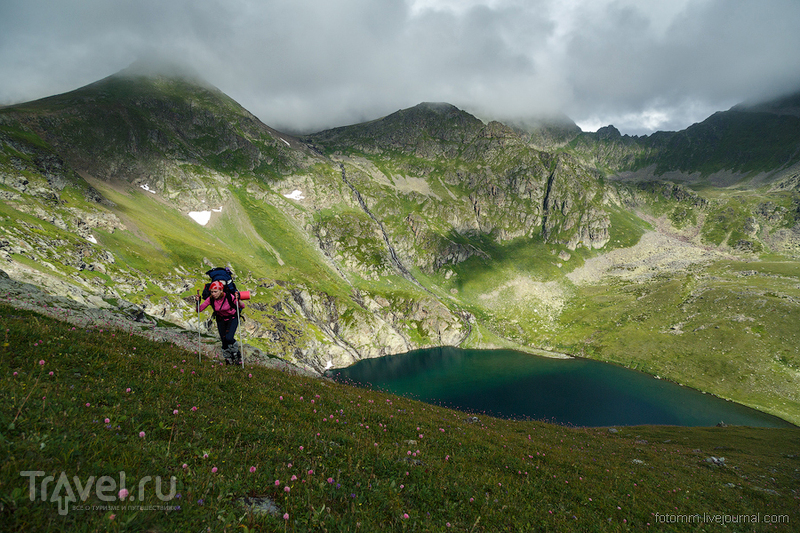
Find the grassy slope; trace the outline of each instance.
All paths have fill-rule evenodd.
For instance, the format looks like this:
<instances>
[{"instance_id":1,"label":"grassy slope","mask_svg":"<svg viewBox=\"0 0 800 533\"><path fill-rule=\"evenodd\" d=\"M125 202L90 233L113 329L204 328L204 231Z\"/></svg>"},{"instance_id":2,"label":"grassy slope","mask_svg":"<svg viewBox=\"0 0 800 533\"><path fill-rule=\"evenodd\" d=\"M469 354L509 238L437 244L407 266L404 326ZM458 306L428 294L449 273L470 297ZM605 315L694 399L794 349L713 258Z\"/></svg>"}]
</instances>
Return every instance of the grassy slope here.
<instances>
[{"instance_id":1,"label":"grassy slope","mask_svg":"<svg viewBox=\"0 0 800 533\"><path fill-rule=\"evenodd\" d=\"M782 516L778 531L790 531L800 519L797 503L799 429L635 427L611 433L603 429L573 429L532 421L505 421L482 416L479 423L466 423L466 414L388 395L259 368L243 370L197 362L196 355L98 324L80 331L55 320L0 304L0 326L5 336L0 347L1 404L0 441L6 459L0 468L0 529L7 531L173 531L177 530L248 531L634 531L651 526L661 531L683 531L691 528L657 523L655 513L693 514ZM80 480L125 472L127 486L135 497L144 476L176 477L178 500L158 501L151 481L137 505L180 505L180 511L76 510L60 517L56 501L29 501L26 470L40 470L58 479L62 472ZM280 507L278 516L251 515L235 503L242 496L267 496ZM724 455L726 466L712 466L705 458ZM103 505L93 489L85 504ZM710 531L731 529L708 523L697 527Z\"/></svg>"}]
</instances>

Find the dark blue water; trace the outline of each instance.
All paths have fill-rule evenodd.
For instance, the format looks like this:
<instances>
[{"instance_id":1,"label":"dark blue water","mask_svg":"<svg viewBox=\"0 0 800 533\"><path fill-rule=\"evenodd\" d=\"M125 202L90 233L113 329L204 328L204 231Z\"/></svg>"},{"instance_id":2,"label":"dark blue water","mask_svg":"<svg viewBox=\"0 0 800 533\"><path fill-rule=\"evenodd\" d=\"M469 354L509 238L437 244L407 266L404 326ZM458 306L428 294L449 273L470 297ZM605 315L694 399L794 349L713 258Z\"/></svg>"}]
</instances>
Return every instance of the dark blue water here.
<instances>
[{"instance_id":1,"label":"dark blue water","mask_svg":"<svg viewBox=\"0 0 800 533\"><path fill-rule=\"evenodd\" d=\"M509 350L466 350L442 347L380 358L364 360L350 367L329 372L334 379L357 384L430 403L506 418L530 418L576 426L651 425L712 426L720 423L761 427L792 427L788 422L753 409L615 365L584 359L552 359Z\"/></svg>"}]
</instances>

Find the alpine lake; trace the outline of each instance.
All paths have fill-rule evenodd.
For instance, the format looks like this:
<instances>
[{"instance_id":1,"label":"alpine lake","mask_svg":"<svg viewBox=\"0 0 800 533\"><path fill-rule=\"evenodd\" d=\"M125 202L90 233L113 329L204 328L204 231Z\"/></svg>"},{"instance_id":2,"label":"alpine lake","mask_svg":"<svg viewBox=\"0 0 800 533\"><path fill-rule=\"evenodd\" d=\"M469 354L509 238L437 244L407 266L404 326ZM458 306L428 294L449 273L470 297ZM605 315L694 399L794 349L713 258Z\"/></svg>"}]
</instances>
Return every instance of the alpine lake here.
<instances>
[{"instance_id":1,"label":"alpine lake","mask_svg":"<svg viewBox=\"0 0 800 533\"><path fill-rule=\"evenodd\" d=\"M782 419L730 401L617 365L579 358L558 358L538 356L511 350L468 350L449 347L439 347L361 361L349 367L330 371L325 374L337 381L382 391L475 414L483 414L511 419L534 419L571 426L592 427L646 425L713 426L720 424L759 427L795 427Z\"/></svg>"}]
</instances>

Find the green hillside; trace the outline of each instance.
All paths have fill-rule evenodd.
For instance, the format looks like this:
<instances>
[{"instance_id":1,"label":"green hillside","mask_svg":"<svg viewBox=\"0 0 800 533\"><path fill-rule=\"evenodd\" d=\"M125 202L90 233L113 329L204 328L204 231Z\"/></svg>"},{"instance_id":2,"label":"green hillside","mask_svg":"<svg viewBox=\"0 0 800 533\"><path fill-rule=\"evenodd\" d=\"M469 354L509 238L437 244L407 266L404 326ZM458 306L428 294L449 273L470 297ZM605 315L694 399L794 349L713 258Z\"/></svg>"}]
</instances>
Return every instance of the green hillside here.
<instances>
[{"instance_id":1,"label":"green hillside","mask_svg":"<svg viewBox=\"0 0 800 533\"><path fill-rule=\"evenodd\" d=\"M77 328L39 314L14 308L0 303L0 326L5 336L1 348L0 444L5 459L0 470L0 528L4 531L515 531L761 530L792 531L798 515L798 429L630 427L612 431L607 428L568 428L535 421L510 421L469 414L331 382L258 367L229 368L172 346L99 323Z\"/></svg>"}]
</instances>

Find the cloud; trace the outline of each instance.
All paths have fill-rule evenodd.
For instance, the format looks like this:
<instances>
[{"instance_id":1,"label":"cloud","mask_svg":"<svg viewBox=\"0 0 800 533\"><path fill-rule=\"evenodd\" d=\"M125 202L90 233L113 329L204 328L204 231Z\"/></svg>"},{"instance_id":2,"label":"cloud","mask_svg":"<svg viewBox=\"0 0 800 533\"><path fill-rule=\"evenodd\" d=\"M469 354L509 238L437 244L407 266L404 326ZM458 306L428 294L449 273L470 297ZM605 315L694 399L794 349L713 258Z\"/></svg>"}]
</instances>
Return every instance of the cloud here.
<instances>
[{"instance_id":1,"label":"cloud","mask_svg":"<svg viewBox=\"0 0 800 533\"><path fill-rule=\"evenodd\" d=\"M671 2L634 0L298 0L126 0L111 2L104 0L6 0L0 4L0 104L24 101L74 89L120 70L140 57L157 55L188 65L273 127L293 131L309 131L372 119L424 101L446 101L487 118L522 118L551 111L564 111L585 128L613 123L624 132L645 133L657 128L679 129L734 104L800 88L800 3L793 0L678 0Z\"/></svg>"},{"instance_id":2,"label":"cloud","mask_svg":"<svg viewBox=\"0 0 800 533\"><path fill-rule=\"evenodd\" d=\"M690 117L700 121L713 111L725 109L741 101L772 97L784 92L800 90L800 35L796 30L800 21L800 3L785 1L758 2L710 0L684 3L681 10L662 18L623 2L611 2L601 15L590 11L581 13L579 24L583 31L571 35L567 57L569 84L576 91L570 106L572 113L580 116L603 115L618 117L640 114L643 118L656 112L666 116L662 123L683 129Z\"/></svg>"}]
</instances>

